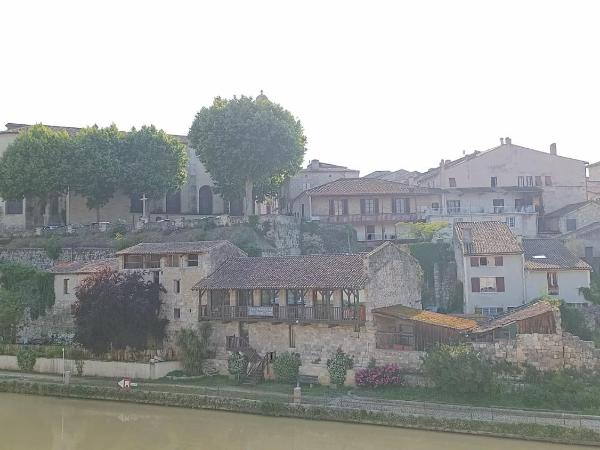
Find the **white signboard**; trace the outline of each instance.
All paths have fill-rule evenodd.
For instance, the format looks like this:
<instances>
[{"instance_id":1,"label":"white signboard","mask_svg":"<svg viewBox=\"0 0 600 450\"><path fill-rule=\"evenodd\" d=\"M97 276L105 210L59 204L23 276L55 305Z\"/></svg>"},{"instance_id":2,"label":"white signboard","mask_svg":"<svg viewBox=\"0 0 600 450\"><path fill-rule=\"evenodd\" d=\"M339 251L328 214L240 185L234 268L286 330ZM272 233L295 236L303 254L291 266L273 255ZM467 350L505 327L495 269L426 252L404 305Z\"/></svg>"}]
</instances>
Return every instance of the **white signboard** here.
<instances>
[{"instance_id":1,"label":"white signboard","mask_svg":"<svg viewBox=\"0 0 600 450\"><path fill-rule=\"evenodd\" d=\"M273 315L273 307L248 307L248 316L261 317L272 317Z\"/></svg>"}]
</instances>

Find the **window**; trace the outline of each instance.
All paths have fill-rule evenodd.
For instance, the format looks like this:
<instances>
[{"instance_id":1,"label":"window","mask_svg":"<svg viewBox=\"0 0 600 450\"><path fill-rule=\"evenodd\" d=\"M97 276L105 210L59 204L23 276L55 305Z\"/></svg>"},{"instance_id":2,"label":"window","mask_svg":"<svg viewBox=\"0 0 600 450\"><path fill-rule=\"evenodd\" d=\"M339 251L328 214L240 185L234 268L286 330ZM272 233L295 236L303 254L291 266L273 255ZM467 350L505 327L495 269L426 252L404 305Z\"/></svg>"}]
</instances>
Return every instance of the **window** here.
<instances>
[{"instance_id":1,"label":"window","mask_svg":"<svg viewBox=\"0 0 600 450\"><path fill-rule=\"evenodd\" d=\"M180 293L180 289L181 285L180 280L174 280L174 293L178 294Z\"/></svg>"},{"instance_id":2,"label":"window","mask_svg":"<svg viewBox=\"0 0 600 450\"><path fill-rule=\"evenodd\" d=\"M503 313L504 309L501 307L476 307L475 309L475 313L477 314L486 316L491 317L499 315Z\"/></svg>"},{"instance_id":3,"label":"window","mask_svg":"<svg viewBox=\"0 0 600 450\"><path fill-rule=\"evenodd\" d=\"M568 231L575 231L577 228L577 220L574 218L568 218L566 221L567 232Z\"/></svg>"},{"instance_id":4,"label":"window","mask_svg":"<svg viewBox=\"0 0 600 450\"><path fill-rule=\"evenodd\" d=\"M250 289L241 289L236 291L237 306L247 307L249 306L253 306L253 291Z\"/></svg>"},{"instance_id":5,"label":"window","mask_svg":"<svg viewBox=\"0 0 600 450\"><path fill-rule=\"evenodd\" d=\"M188 254L187 257L187 267L198 267L199 263L198 256L198 254Z\"/></svg>"},{"instance_id":6,"label":"window","mask_svg":"<svg viewBox=\"0 0 600 450\"><path fill-rule=\"evenodd\" d=\"M552 177L550 176L546 176L544 177L545 179L545 185L548 186L552 186Z\"/></svg>"},{"instance_id":7,"label":"window","mask_svg":"<svg viewBox=\"0 0 600 450\"><path fill-rule=\"evenodd\" d=\"M367 215L377 214L379 211L379 204L378 199L362 199L360 200L361 204L361 214L369 214Z\"/></svg>"},{"instance_id":8,"label":"window","mask_svg":"<svg viewBox=\"0 0 600 450\"><path fill-rule=\"evenodd\" d=\"M586 246L585 249L585 259L589 261L591 261L593 258L593 247L589 246Z\"/></svg>"},{"instance_id":9,"label":"window","mask_svg":"<svg viewBox=\"0 0 600 450\"><path fill-rule=\"evenodd\" d=\"M530 187L534 185L533 178L533 176L526 176L526 186Z\"/></svg>"},{"instance_id":10,"label":"window","mask_svg":"<svg viewBox=\"0 0 600 450\"><path fill-rule=\"evenodd\" d=\"M19 200L6 200L5 203L5 213L8 214L23 214L23 200L21 199Z\"/></svg>"},{"instance_id":11,"label":"window","mask_svg":"<svg viewBox=\"0 0 600 450\"><path fill-rule=\"evenodd\" d=\"M504 210L504 199L493 199L493 209L494 213L502 213Z\"/></svg>"},{"instance_id":12,"label":"window","mask_svg":"<svg viewBox=\"0 0 600 450\"><path fill-rule=\"evenodd\" d=\"M141 255L124 255L124 269L142 269L143 267L143 256Z\"/></svg>"},{"instance_id":13,"label":"window","mask_svg":"<svg viewBox=\"0 0 600 450\"><path fill-rule=\"evenodd\" d=\"M179 267L180 263L180 256L178 255L168 255L164 258L166 258L165 266L168 267Z\"/></svg>"},{"instance_id":14,"label":"window","mask_svg":"<svg viewBox=\"0 0 600 450\"><path fill-rule=\"evenodd\" d=\"M449 180L449 187L456 187L456 179L454 177L450 177Z\"/></svg>"},{"instance_id":15,"label":"window","mask_svg":"<svg viewBox=\"0 0 600 450\"><path fill-rule=\"evenodd\" d=\"M497 176L496 178L495 176L490 178L490 183L491 187L497 187Z\"/></svg>"},{"instance_id":16,"label":"window","mask_svg":"<svg viewBox=\"0 0 600 450\"><path fill-rule=\"evenodd\" d=\"M515 226L515 217L507 217L505 221L506 225L510 227L508 228L514 228Z\"/></svg>"},{"instance_id":17,"label":"window","mask_svg":"<svg viewBox=\"0 0 600 450\"><path fill-rule=\"evenodd\" d=\"M470 260L470 266L473 267L478 267L479 265L479 258L477 257L471 257Z\"/></svg>"},{"instance_id":18,"label":"window","mask_svg":"<svg viewBox=\"0 0 600 450\"><path fill-rule=\"evenodd\" d=\"M515 199L515 210L519 212L533 212L534 210L533 204L531 199Z\"/></svg>"},{"instance_id":19,"label":"window","mask_svg":"<svg viewBox=\"0 0 600 450\"><path fill-rule=\"evenodd\" d=\"M376 239L375 232L375 226L373 225L367 225L366 228L366 239L368 240L372 240Z\"/></svg>"},{"instance_id":20,"label":"window","mask_svg":"<svg viewBox=\"0 0 600 450\"><path fill-rule=\"evenodd\" d=\"M437 211L439 211L440 207L440 206L439 202L433 202L431 205L432 210Z\"/></svg>"},{"instance_id":21,"label":"window","mask_svg":"<svg viewBox=\"0 0 600 450\"><path fill-rule=\"evenodd\" d=\"M159 284L160 282L160 272L158 271L153 271L152 273L153 279L153 283L155 284Z\"/></svg>"},{"instance_id":22,"label":"window","mask_svg":"<svg viewBox=\"0 0 600 450\"><path fill-rule=\"evenodd\" d=\"M542 186L542 181L541 176L535 176L535 186Z\"/></svg>"},{"instance_id":23,"label":"window","mask_svg":"<svg viewBox=\"0 0 600 450\"><path fill-rule=\"evenodd\" d=\"M410 203L410 199L408 198L396 198L392 199L392 213L410 213L411 211Z\"/></svg>"},{"instance_id":24,"label":"window","mask_svg":"<svg viewBox=\"0 0 600 450\"><path fill-rule=\"evenodd\" d=\"M261 292L261 306L272 306L276 304L279 304L279 290L273 289L262 289Z\"/></svg>"},{"instance_id":25,"label":"window","mask_svg":"<svg viewBox=\"0 0 600 450\"><path fill-rule=\"evenodd\" d=\"M480 257L480 261L479 262L480 266L487 266L488 264L488 262L487 257Z\"/></svg>"},{"instance_id":26,"label":"window","mask_svg":"<svg viewBox=\"0 0 600 450\"><path fill-rule=\"evenodd\" d=\"M286 292L286 299L287 305L300 305L304 304L304 301L305 291L298 289L287 289Z\"/></svg>"},{"instance_id":27,"label":"window","mask_svg":"<svg viewBox=\"0 0 600 450\"><path fill-rule=\"evenodd\" d=\"M494 258L494 262L495 266L503 266L503 256L495 256Z\"/></svg>"},{"instance_id":28,"label":"window","mask_svg":"<svg viewBox=\"0 0 600 450\"><path fill-rule=\"evenodd\" d=\"M181 318L181 312L180 308L174 308L173 313L174 319L176 319L176 320Z\"/></svg>"},{"instance_id":29,"label":"window","mask_svg":"<svg viewBox=\"0 0 600 450\"><path fill-rule=\"evenodd\" d=\"M69 294L69 279L64 279L63 282L63 293L65 294Z\"/></svg>"},{"instance_id":30,"label":"window","mask_svg":"<svg viewBox=\"0 0 600 450\"><path fill-rule=\"evenodd\" d=\"M329 216L335 216L348 215L348 199L342 199L340 200L329 200Z\"/></svg>"},{"instance_id":31,"label":"window","mask_svg":"<svg viewBox=\"0 0 600 450\"><path fill-rule=\"evenodd\" d=\"M460 212L460 207L461 205L460 200L447 200L447 209L449 214L458 213Z\"/></svg>"},{"instance_id":32,"label":"window","mask_svg":"<svg viewBox=\"0 0 600 450\"><path fill-rule=\"evenodd\" d=\"M472 292L487 293L501 292L505 292L504 277L472 277L471 282Z\"/></svg>"},{"instance_id":33,"label":"window","mask_svg":"<svg viewBox=\"0 0 600 450\"><path fill-rule=\"evenodd\" d=\"M548 272L547 275L547 284L548 294L551 295L558 295L559 293L558 276L557 272Z\"/></svg>"},{"instance_id":34,"label":"window","mask_svg":"<svg viewBox=\"0 0 600 450\"><path fill-rule=\"evenodd\" d=\"M525 177L523 176L518 176L518 186L520 187L524 187L525 185Z\"/></svg>"}]
</instances>

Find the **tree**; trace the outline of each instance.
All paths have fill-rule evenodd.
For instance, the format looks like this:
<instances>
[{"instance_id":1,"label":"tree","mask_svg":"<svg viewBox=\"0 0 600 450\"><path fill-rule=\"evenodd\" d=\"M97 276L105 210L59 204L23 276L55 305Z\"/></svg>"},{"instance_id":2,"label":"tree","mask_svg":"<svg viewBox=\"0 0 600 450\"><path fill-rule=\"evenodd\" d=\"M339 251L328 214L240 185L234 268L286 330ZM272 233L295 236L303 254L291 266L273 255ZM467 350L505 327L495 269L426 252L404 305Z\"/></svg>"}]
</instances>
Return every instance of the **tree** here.
<instances>
[{"instance_id":1,"label":"tree","mask_svg":"<svg viewBox=\"0 0 600 450\"><path fill-rule=\"evenodd\" d=\"M189 376L203 375L204 364L207 359L215 353L211 346L210 340L212 333L212 324L208 323L203 323L200 327L198 332L192 329L183 329L178 332L176 338L176 343L180 350L185 374Z\"/></svg>"},{"instance_id":2,"label":"tree","mask_svg":"<svg viewBox=\"0 0 600 450\"><path fill-rule=\"evenodd\" d=\"M128 194L139 194L143 193L153 198L179 190L187 178L187 166L188 158L185 145L174 137L167 135L163 130L158 130L153 126L144 126L139 130L133 129L123 138L123 145L120 149L120 163L122 167L121 189Z\"/></svg>"},{"instance_id":3,"label":"tree","mask_svg":"<svg viewBox=\"0 0 600 450\"><path fill-rule=\"evenodd\" d=\"M16 341L17 329L23 318L24 308L21 296L16 293L0 288L0 342L9 343L13 343Z\"/></svg>"},{"instance_id":4,"label":"tree","mask_svg":"<svg viewBox=\"0 0 600 450\"><path fill-rule=\"evenodd\" d=\"M84 128L75 135L73 149L71 190L72 190L86 198L86 203L89 209L95 209L97 221L100 221L100 208L106 205L114 195L120 183L122 165L119 160L124 137L114 124L109 127L103 128L94 127Z\"/></svg>"},{"instance_id":5,"label":"tree","mask_svg":"<svg viewBox=\"0 0 600 450\"><path fill-rule=\"evenodd\" d=\"M37 270L35 267L13 263L4 263L0 265L0 285L5 290L20 299L21 307L28 310L32 319L35 319L46 312L53 305L55 300L54 291L54 279L53 274Z\"/></svg>"},{"instance_id":6,"label":"tree","mask_svg":"<svg viewBox=\"0 0 600 450\"><path fill-rule=\"evenodd\" d=\"M300 169L305 152L306 138L301 124L289 111L261 96L255 101L250 97L243 97L229 100L216 97L211 107L203 107L197 114L189 132L190 141L200 159L213 179L217 190L228 202L245 198L245 215L253 214L254 199L262 199L266 195L272 195L287 175L292 175Z\"/></svg>"},{"instance_id":7,"label":"tree","mask_svg":"<svg viewBox=\"0 0 600 450\"><path fill-rule=\"evenodd\" d=\"M0 196L5 199L16 200L27 198L39 198L44 206L50 198L56 197L67 190L69 184L71 161L71 144L68 134L64 131L55 131L41 124L37 124L21 132L14 141L8 147L0 159Z\"/></svg>"},{"instance_id":8,"label":"tree","mask_svg":"<svg viewBox=\"0 0 600 450\"><path fill-rule=\"evenodd\" d=\"M136 272L119 272L107 269L85 279L76 290L77 300L75 304L75 340L96 354L101 354L113 349L124 349L128 347L140 350L146 348L150 342L159 342L164 338L167 320L159 317L161 303L159 298L160 286L152 281L144 281L142 273Z\"/></svg>"}]
</instances>

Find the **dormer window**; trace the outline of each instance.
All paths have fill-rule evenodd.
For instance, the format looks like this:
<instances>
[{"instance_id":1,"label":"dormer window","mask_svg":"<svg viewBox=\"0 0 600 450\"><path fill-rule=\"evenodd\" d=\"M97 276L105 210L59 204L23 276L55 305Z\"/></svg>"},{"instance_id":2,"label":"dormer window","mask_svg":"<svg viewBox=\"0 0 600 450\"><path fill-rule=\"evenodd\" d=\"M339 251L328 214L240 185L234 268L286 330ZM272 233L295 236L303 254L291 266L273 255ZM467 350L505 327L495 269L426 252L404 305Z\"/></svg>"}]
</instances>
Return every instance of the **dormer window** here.
<instances>
[{"instance_id":1,"label":"dormer window","mask_svg":"<svg viewBox=\"0 0 600 450\"><path fill-rule=\"evenodd\" d=\"M198 267L199 263L198 258L198 254L188 254L187 257L187 267Z\"/></svg>"}]
</instances>

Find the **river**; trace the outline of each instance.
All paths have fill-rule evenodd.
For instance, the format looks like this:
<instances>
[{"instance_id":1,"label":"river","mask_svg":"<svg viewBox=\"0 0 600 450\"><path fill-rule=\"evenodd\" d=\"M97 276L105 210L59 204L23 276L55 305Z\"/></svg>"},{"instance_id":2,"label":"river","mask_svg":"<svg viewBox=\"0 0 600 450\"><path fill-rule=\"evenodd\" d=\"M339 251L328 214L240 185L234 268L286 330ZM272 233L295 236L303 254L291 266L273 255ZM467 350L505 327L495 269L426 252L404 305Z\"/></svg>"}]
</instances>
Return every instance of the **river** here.
<instances>
[{"instance_id":1,"label":"river","mask_svg":"<svg viewBox=\"0 0 600 450\"><path fill-rule=\"evenodd\" d=\"M194 410L111 402L65 399L8 394L0 394L0 450L238 450L356 450L377 449L446 450L505 450L509 447L513 450L561 450L586 448L541 443L373 426L267 417L202 410Z\"/></svg>"}]
</instances>

